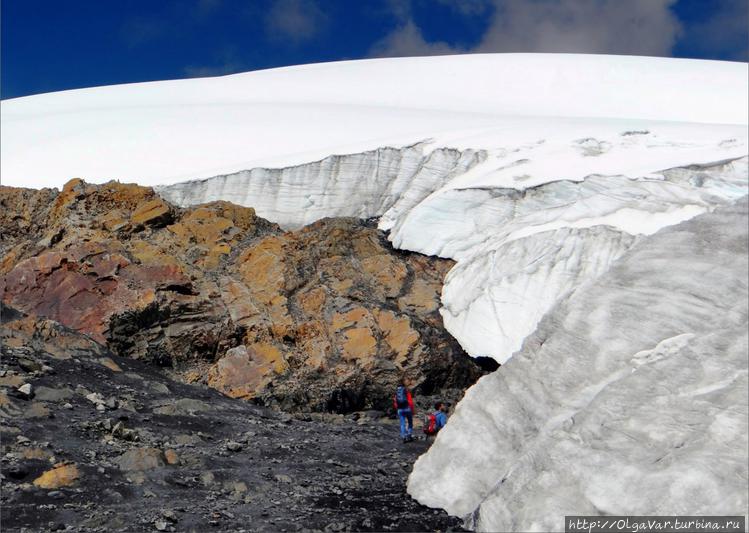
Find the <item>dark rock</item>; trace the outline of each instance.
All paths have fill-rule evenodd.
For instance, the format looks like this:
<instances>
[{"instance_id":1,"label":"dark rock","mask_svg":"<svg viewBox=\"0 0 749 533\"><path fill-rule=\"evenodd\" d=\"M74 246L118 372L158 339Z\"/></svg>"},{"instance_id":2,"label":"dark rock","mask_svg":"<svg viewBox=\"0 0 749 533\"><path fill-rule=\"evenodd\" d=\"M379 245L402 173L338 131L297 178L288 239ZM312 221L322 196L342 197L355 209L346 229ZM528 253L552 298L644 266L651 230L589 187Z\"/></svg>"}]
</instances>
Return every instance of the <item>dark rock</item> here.
<instances>
[{"instance_id":1,"label":"dark rock","mask_svg":"<svg viewBox=\"0 0 749 533\"><path fill-rule=\"evenodd\" d=\"M37 372L42 370L42 364L38 362L31 359L25 358L18 358L18 364L24 371L29 372Z\"/></svg>"},{"instance_id":2,"label":"dark rock","mask_svg":"<svg viewBox=\"0 0 749 533\"><path fill-rule=\"evenodd\" d=\"M238 452L242 450L242 444L239 443L235 441L230 441L225 444L225 448L230 451Z\"/></svg>"},{"instance_id":3,"label":"dark rock","mask_svg":"<svg viewBox=\"0 0 749 533\"><path fill-rule=\"evenodd\" d=\"M14 465L3 469L4 473L8 475L12 479L20 480L26 478L29 474L29 469L22 465Z\"/></svg>"},{"instance_id":4,"label":"dark rock","mask_svg":"<svg viewBox=\"0 0 749 533\"><path fill-rule=\"evenodd\" d=\"M138 471L149 470L166 465L162 451L155 448L136 448L126 452L116 460L117 466L124 471Z\"/></svg>"},{"instance_id":5,"label":"dark rock","mask_svg":"<svg viewBox=\"0 0 749 533\"><path fill-rule=\"evenodd\" d=\"M36 388L35 393L37 400L51 402L56 402L69 399L74 396L74 392L68 387L53 388L41 386Z\"/></svg>"}]
</instances>

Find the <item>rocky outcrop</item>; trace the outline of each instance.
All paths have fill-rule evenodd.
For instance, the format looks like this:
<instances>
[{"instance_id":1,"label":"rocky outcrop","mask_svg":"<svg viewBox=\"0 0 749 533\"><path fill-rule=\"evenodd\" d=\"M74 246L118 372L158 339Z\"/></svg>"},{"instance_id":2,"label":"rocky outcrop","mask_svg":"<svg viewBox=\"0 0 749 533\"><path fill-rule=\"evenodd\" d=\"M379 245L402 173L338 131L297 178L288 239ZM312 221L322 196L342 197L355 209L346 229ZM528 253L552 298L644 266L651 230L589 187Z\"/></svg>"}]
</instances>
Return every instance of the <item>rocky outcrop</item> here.
<instances>
[{"instance_id":1,"label":"rocky outcrop","mask_svg":"<svg viewBox=\"0 0 749 533\"><path fill-rule=\"evenodd\" d=\"M0 188L0 202L3 206L0 275L2 301L26 312L47 317L85 334L119 354L171 368L187 381L205 383L228 395L294 410L346 412L366 408L388 408L391 391L402 375L411 379L419 396L438 394L455 400L482 372L443 329L438 309L442 281L452 262L392 250L383 233L370 224L356 219L325 219L295 232L282 232L277 226L256 216L254 210L221 201L185 209L174 207L147 188L113 182L96 187L74 179L60 191Z\"/></svg>"},{"instance_id":2,"label":"rocky outcrop","mask_svg":"<svg viewBox=\"0 0 749 533\"><path fill-rule=\"evenodd\" d=\"M244 329L242 349L232 351L209 370L207 383L229 394L241 397L253 395L251 390L262 391L254 396L290 408L299 404L315 410L345 411L386 406L398 379L403 375L411 378L419 394L432 394L447 388L460 389L477 378L480 370L464 354L458 344L444 332L438 311L441 283L452 262L392 251L380 230L357 219L325 219L298 231L264 237L242 251L230 267L232 276L223 280L222 297L235 324ZM258 383L248 390L244 383ZM236 380L241 373L246 379Z\"/></svg>"},{"instance_id":3,"label":"rocky outcrop","mask_svg":"<svg viewBox=\"0 0 749 533\"><path fill-rule=\"evenodd\" d=\"M3 221L17 237L3 242L5 273L0 279L0 290L4 302L20 309L57 320L102 342L109 341L118 352L172 366L190 360L204 360L236 344L233 338L236 332L223 306L216 299L218 288L210 273L241 239L278 231L276 226L256 217L253 210L219 202L183 212L162 201L151 189L112 182L101 186L94 186L73 179L51 201L22 217ZM9 211L21 211L24 204L39 205L38 197L48 198L49 191L37 191L35 196L24 190L5 189L3 200ZM23 227L35 228L31 239L24 238Z\"/></svg>"}]
</instances>

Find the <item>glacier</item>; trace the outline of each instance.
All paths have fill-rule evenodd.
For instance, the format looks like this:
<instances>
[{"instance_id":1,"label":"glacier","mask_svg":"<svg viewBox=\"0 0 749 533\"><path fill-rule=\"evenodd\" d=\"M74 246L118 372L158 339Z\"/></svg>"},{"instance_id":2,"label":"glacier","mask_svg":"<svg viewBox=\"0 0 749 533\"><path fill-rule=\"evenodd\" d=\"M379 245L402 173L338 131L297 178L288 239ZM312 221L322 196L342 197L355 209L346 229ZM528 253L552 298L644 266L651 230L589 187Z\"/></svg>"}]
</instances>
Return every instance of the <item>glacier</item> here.
<instances>
[{"instance_id":1,"label":"glacier","mask_svg":"<svg viewBox=\"0 0 749 533\"><path fill-rule=\"evenodd\" d=\"M478 530L543 530L563 528L559 518L566 514L736 514L746 508L746 432L746 325L746 246L741 246L749 184L748 65L744 63L576 54L486 54L482 55L368 60L292 67L220 77L92 88L2 101L3 154L0 177L3 185L59 186L73 176L96 182L118 179L153 186L162 196L181 207L221 199L256 208L258 214L292 230L327 216L377 217L395 247L456 260L443 286L441 312L446 328L472 356L491 356L504 366L469 390L431 449L416 465L408 489L419 502L449 510Z\"/></svg>"},{"instance_id":2,"label":"glacier","mask_svg":"<svg viewBox=\"0 0 749 533\"><path fill-rule=\"evenodd\" d=\"M224 200L253 207L260 216L280 223L288 229L296 229L325 217L344 216L363 218L377 217L390 211L407 212L422 200L454 177L465 173L472 167L486 158L486 153L481 150L438 149L425 154L423 142L400 148L385 147L357 154L334 155L317 162L277 169L258 168L196 181L189 181L155 188L161 196L180 206L189 206L216 200Z\"/></svg>"},{"instance_id":3,"label":"glacier","mask_svg":"<svg viewBox=\"0 0 749 533\"><path fill-rule=\"evenodd\" d=\"M747 386L747 289L749 222L746 198L639 240L607 272L553 308L521 348L500 370L483 378L469 390L431 449L417 461L408 488L421 502L467 518L469 527L486 531L563 531L565 515L689 515L744 514L747 508Z\"/></svg>"}]
</instances>

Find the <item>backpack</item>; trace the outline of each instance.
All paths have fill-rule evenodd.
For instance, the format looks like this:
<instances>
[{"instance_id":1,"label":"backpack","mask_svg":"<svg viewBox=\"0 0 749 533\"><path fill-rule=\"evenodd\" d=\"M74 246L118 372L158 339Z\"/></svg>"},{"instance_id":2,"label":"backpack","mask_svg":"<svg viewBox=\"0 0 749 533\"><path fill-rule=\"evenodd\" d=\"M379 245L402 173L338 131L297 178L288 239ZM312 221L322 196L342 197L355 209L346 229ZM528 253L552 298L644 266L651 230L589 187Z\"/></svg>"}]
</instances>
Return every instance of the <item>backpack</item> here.
<instances>
[{"instance_id":1,"label":"backpack","mask_svg":"<svg viewBox=\"0 0 749 533\"><path fill-rule=\"evenodd\" d=\"M425 417L424 425L423 430L426 435L435 435L437 432L436 426L437 422L435 413L431 413Z\"/></svg>"},{"instance_id":2,"label":"backpack","mask_svg":"<svg viewBox=\"0 0 749 533\"><path fill-rule=\"evenodd\" d=\"M396 388L396 393L395 397L397 406L400 410L401 409L409 408L410 406L408 402L407 391L404 386L400 386Z\"/></svg>"}]
</instances>

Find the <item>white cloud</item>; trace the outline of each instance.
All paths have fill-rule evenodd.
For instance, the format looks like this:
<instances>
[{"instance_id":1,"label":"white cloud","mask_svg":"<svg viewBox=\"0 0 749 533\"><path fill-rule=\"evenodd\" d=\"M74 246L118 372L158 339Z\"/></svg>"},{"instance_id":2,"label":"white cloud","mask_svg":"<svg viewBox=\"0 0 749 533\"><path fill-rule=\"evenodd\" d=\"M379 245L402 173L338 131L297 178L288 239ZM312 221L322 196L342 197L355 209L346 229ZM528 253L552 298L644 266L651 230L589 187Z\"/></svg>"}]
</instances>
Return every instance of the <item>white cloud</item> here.
<instances>
[{"instance_id":1,"label":"white cloud","mask_svg":"<svg viewBox=\"0 0 749 533\"><path fill-rule=\"evenodd\" d=\"M442 55L460 53L445 42L427 42L423 35L421 29L413 22L411 0L387 0L390 13L397 21L396 28L371 46L369 55L375 57L394 57L411 56Z\"/></svg>"},{"instance_id":2,"label":"white cloud","mask_svg":"<svg viewBox=\"0 0 749 533\"><path fill-rule=\"evenodd\" d=\"M430 43L425 40L420 29L416 26L412 20L409 20L372 46L370 52L371 56L379 57L442 55L459 53L459 50L451 47L446 43L442 42L436 42Z\"/></svg>"},{"instance_id":3,"label":"white cloud","mask_svg":"<svg viewBox=\"0 0 749 533\"><path fill-rule=\"evenodd\" d=\"M267 32L272 39L296 44L309 40L319 34L329 23L328 17L314 0L275 0L265 18Z\"/></svg>"},{"instance_id":4,"label":"white cloud","mask_svg":"<svg viewBox=\"0 0 749 533\"><path fill-rule=\"evenodd\" d=\"M489 28L475 52L572 52L662 56L669 55L681 31L681 26L676 16L670 9L675 0L500 0L495 3L495 11Z\"/></svg>"},{"instance_id":5,"label":"white cloud","mask_svg":"<svg viewBox=\"0 0 749 533\"><path fill-rule=\"evenodd\" d=\"M395 29L372 47L371 56L397 56L475 52L571 52L669 56L683 28L670 7L676 0L471 0L466 3L452 3L441 0L463 16L480 16L485 12L490 18L488 26L478 45L467 50L441 42L435 43L427 42L412 17L411 4L405 0L396 1L398 24Z\"/></svg>"}]
</instances>

